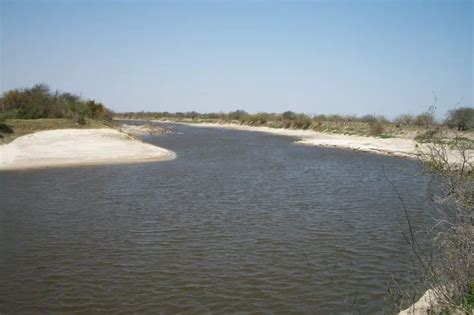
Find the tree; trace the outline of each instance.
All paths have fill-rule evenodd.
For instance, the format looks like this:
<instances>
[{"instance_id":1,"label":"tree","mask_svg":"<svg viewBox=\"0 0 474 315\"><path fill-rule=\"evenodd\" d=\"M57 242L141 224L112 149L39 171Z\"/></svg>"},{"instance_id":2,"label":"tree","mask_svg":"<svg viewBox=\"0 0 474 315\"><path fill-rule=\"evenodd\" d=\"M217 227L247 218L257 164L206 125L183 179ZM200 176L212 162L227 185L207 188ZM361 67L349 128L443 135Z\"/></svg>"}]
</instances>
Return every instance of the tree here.
<instances>
[{"instance_id":1,"label":"tree","mask_svg":"<svg viewBox=\"0 0 474 315\"><path fill-rule=\"evenodd\" d=\"M52 92L46 84L36 84L31 88L17 89L6 91L0 99L0 118L25 119L50 118L68 118L77 121L85 121L85 117L90 118L111 119L111 112L102 104L93 100L84 101L78 96L68 93L61 93L57 91Z\"/></svg>"},{"instance_id":2,"label":"tree","mask_svg":"<svg viewBox=\"0 0 474 315\"><path fill-rule=\"evenodd\" d=\"M428 128L434 124L435 122L434 116L432 112L428 111L420 114L416 116L414 120L414 124L421 127Z\"/></svg>"},{"instance_id":3,"label":"tree","mask_svg":"<svg viewBox=\"0 0 474 315\"><path fill-rule=\"evenodd\" d=\"M449 128L457 128L458 131L464 131L469 129L474 128L474 108L464 107L459 108L455 109L449 111L445 123Z\"/></svg>"},{"instance_id":4,"label":"tree","mask_svg":"<svg viewBox=\"0 0 474 315\"><path fill-rule=\"evenodd\" d=\"M237 111L229 112L228 114L228 118L231 120L240 120L245 117L249 115L248 114L246 111L242 110L235 110Z\"/></svg>"},{"instance_id":5,"label":"tree","mask_svg":"<svg viewBox=\"0 0 474 315\"><path fill-rule=\"evenodd\" d=\"M284 120L295 120L297 118L297 114L291 111L286 111L281 115Z\"/></svg>"},{"instance_id":6,"label":"tree","mask_svg":"<svg viewBox=\"0 0 474 315\"><path fill-rule=\"evenodd\" d=\"M407 126L413 124L414 120L415 120L413 116L409 114L404 114L399 116L393 121L399 126Z\"/></svg>"}]
</instances>

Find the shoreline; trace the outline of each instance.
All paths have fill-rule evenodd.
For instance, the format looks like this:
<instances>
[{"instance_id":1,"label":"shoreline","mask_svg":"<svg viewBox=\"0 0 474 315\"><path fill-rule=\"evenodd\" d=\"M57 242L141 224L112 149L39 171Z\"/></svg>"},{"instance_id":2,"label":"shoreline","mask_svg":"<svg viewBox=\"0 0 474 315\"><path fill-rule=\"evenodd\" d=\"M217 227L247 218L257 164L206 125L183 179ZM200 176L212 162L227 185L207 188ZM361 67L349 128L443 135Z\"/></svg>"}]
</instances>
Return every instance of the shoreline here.
<instances>
[{"instance_id":1,"label":"shoreline","mask_svg":"<svg viewBox=\"0 0 474 315\"><path fill-rule=\"evenodd\" d=\"M409 138L394 137L388 138L381 138L370 136L361 136L322 132L310 130L296 129L274 128L263 126L253 126L230 123L201 123L179 122L164 120L150 120L153 122L179 124L204 128L217 128L257 132L262 132L277 135L298 138L295 142L297 144L343 149L387 156L414 159L423 159L425 154L429 154L429 146L419 143L413 139ZM458 151L449 151L447 155L450 164L454 165L459 163L463 160ZM470 156L474 156L474 150L467 151Z\"/></svg>"},{"instance_id":2,"label":"shoreline","mask_svg":"<svg viewBox=\"0 0 474 315\"><path fill-rule=\"evenodd\" d=\"M407 308L399 312L398 315L422 315L429 314L434 311L438 309L438 300L436 293L436 291L432 289L428 289L419 299Z\"/></svg>"},{"instance_id":3,"label":"shoreline","mask_svg":"<svg viewBox=\"0 0 474 315\"><path fill-rule=\"evenodd\" d=\"M180 122L161 120L151 120L160 123L169 123L186 125L204 128L219 128L246 131L262 132L276 135L294 137L298 139L294 143L305 145L309 145L322 147L346 149L356 151L382 155L408 158L415 159L419 158L419 153L417 150L417 141L406 138L382 138L359 136L319 132L311 130L275 128L261 126L253 126L234 124L204 123L198 123Z\"/></svg>"},{"instance_id":4,"label":"shoreline","mask_svg":"<svg viewBox=\"0 0 474 315\"><path fill-rule=\"evenodd\" d=\"M104 128L102 129L61 129L42 131L22 136L7 144L0 145L0 171L24 170L63 167L75 167L80 166L146 163L171 160L176 158L176 154L172 151L150 144L143 142L115 129Z\"/></svg>"}]
</instances>

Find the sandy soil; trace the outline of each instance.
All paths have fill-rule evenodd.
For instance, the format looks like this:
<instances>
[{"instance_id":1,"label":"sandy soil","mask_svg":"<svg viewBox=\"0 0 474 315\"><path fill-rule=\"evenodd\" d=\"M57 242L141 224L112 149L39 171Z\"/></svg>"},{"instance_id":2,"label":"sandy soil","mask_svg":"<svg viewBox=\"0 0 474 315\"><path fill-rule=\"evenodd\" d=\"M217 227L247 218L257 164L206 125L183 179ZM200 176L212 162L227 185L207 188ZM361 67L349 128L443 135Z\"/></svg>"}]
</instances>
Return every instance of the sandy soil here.
<instances>
[{"instance_id":1,"label":"sandy soil","mask_svg":"<svg viewBox=\"0 0 474 315\"><path fill-rule=\"evenodd\" d=\"M413 158L418 158L421 152L427 152L427 148L419 145L415 140L408 138L388 138L386 139L380 138L317 132L310 130L284 129L282 128L256 127L244 125L232 124L202 123L180 123L181 124L191 125L197 127L206 127L223 128L249 131L264 132L279 135L297 137L296 143L310 145L341 148L386 155ZM452 163L456 163L461 160L459 154L453 151L449 153L448 160ZM470 151L471 158L474 158L474 152ZM156 121L162 122L175 123L170 121Z\"/></svg>"},{"instance_id":2,"label":"sandy soil","mask_svg":"<svg viewBox=\"0 0 474 315\"><path fill-rule=\"evenodd\" d=\"M147 124L143 125L136 125L122 124L120 130L126 133L136 136L154 135L167 134L172 134L171 130L170 130L154 125Z\"/></svg>"},{"instance_id":3,"label":"sandy soil","mask_svg":"<svg viewBox=\"0 0 474 315\"><path fill-rule=\"evenodd\" d=\"M429 288L419 300L408 308L398 313L398 315L425 315L431 313L437 309L436 307L438 299L434 290L430 289Z\"/></svg>"},{"instance_id":4,"label":"sandy soil","mask_svg":"<svg viewBox=\"0 0 474 315\"><path fill-rule=\"evenodd\" d=\"M0 170L7 170L79 165L137 163L167 160L175 158L175 153L171 151L149 144L140 141L122 132L112 129L63 129L38 132L20 137L8 144L0 145Z\"/></svg>"}]
</instances>

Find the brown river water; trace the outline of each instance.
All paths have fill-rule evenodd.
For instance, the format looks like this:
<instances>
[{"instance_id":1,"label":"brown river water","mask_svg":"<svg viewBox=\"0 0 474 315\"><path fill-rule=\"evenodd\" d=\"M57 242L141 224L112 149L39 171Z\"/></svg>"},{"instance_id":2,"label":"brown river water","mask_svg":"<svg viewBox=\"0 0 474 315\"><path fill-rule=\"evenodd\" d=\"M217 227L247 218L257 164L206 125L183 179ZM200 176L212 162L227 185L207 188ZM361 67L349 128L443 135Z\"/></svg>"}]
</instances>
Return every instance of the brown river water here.
<instances>
[{"instance_id":1,"label":"brown river water","mask_svg":"<svg viewBox=\"0 0 474 315\"><path fill-rule=\"evenodd\" d=\"M335 149L295 145L292 138L252 132L176 126L177 134L145 137L145 141L157 144L177 152L176 160L148 164L80 167L7 172L0 173L0 313L81 313L226 314L230 313L249 314L381 314L394 312L387 297L387 288L396 279L402 287L409 285L409 249L402 235L407 226L399 201L383 175L382 167L397 186L409 208L414 225L418 228L428 226L431 208L426 196L426 180L415 161Z\"/></svg>"}]
</instances>

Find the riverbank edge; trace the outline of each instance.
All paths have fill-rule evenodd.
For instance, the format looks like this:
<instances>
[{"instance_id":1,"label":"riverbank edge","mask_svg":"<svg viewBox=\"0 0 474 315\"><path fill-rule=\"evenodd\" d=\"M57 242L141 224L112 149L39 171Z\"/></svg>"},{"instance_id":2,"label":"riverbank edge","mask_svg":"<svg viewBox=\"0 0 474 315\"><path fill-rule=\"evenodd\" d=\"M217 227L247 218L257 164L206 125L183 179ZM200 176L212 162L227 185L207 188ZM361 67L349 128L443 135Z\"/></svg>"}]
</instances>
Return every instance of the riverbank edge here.
<instances>
[{"instance_id":1,"label":"riverbank edge","mask_svg":"<svg viewBox=\"0 0 474 315\"><path fill-rule=\"evenodd\" d=\"M96 166L119 165L123 165L144 164L148 163L168 161L176 159L176 154L174 153L167 156L160 158L139 159L131 160L129 159L108 161L86 162L56 163L48 165L20 165L8 167L0 167L0 172L20 171L35 170L47 169L56 168L75 168L87 166Z\"/></svg>"},{"instance_id":2,"label":"riverbank edge","mask_svg":"<svg viewBox=\"0 0 474 315\"><path fill-rule=\"evenodd\" d=\"M263 126L253 126L230 123L223 123L179 122L171 120L149 120L152 122L162 123L179 124L207 128L218 128L269 133L276 135L293 137L298 139L294 143L305 145L343 149L367 153L393 157L407 158L415 160L429 160L432 148L429 143L419 143L415 139L398 137L384 138L369 136L360 136L299 129L274 128ZM454 166L462 164L464 158L463 154L467 154L470 158L474 157L474 150L468 150L462 153L455 150L447 150L445 157L449 164Z\"/></svg>"},{"instance_id":3,"label":"riverbank edge","mask_svg":"<svg viewBox=\"0 0 474 315\"><path fill-rule=\"evenodd\" d=\"M439 308L439 299L437 295L435 290L429 288L418 300L407 308L399 312L398 315L423 315L432 313L437 314L441 311Z\"/></svg>"},{"instance_id":4,"label":"riverbank edge","mask_svg":"<svg viewBox=\"0 0 474 315\"><path fill-rule=\"evenodd\" d=\"M102 128L98 129L59 129L36 132L19 137L7 144L0 145L0 172L40 169L106 165L114 165L137 164L167 161L177 158L176 153L170 150L144 142L137 138L131 136L125 132L110 128ZM23 145L35 149L35 136L52 132L65 135L65 139L73 142L75 147L80 147L87 144L81 142L81 137L72 139L68 139L68 133L81 132L93 133L98 139L96 145L105 144L106 142L110 149L111 140L115 141L115 147L125 152L131 146L142 150L133 155L113 154L106 150L102 150L95 159L87 156L87 149L81 153L75 155L73 159L62 156L55 157L55 141L49 142L50 148L46 155L29 158L18 159L14 156L8 161L6 157L2 159L2 155L13 154L10 152L20 151L19 154L26 153L14 147L18 142L24 142ZM154 154L150 156L150 150L155 150ZM115 133L115 139L111 138L111 132L113 137ZM60 149L67 150L67 147ZM74 148L70 147L68 148L74 150Z\"/></svg>"},{"instance_id":5,"label":"riverbank edge","mask_svg":"<svg viewBox=\"0 0 474 315\"><path fill-rule=\"evenodd\" d=\"M261 132L277 135L298 138L294 143L305 145L344 149L355 151L381 155L414 159L420 159L420 154L418 150L419 145L415 140L403 138L390 138L386 139L367 136L358 136L319 132L310 130L277 128L273 128L262 126L252 126L228 123L224 124L216 123L198 123L182 122L163 120L151 120L152 122L178 124L206 128L219 128L246 131Z\"/></svg>"}]
</instances>

